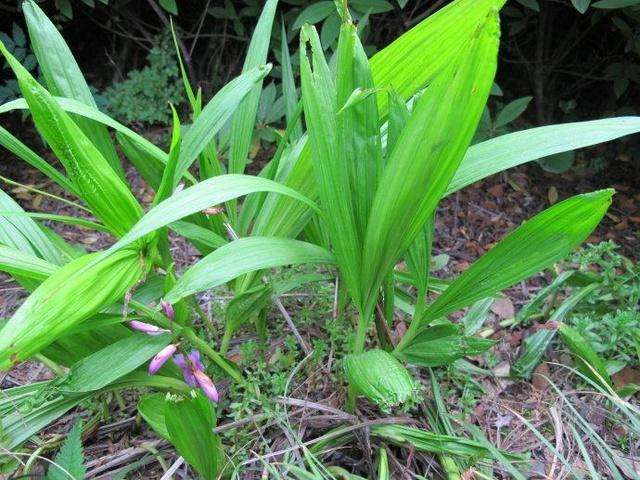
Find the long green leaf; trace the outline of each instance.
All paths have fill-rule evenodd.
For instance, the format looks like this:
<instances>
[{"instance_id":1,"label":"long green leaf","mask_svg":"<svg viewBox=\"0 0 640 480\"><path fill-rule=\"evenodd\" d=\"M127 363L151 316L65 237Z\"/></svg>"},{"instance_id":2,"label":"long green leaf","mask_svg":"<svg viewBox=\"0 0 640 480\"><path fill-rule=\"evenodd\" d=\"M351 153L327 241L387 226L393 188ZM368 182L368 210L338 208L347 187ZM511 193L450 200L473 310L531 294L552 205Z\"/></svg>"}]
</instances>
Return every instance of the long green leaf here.
<instances>
[{"instance_id":1,"label":"long green leaf","mask_svg":"<svg viewBox=\"0 0 640 480\"><path fill-rule=\"evenodd\" d=\"M259 270L286 265L301 264L331 264L335 262L333 255L328 251L319 246L293 239L268 237L245 237L222 246L189 268L178 281L175 286L165 297L166 301L173 303L191 294L221 285L243 274Z\"/></svg>"},{"instance_id":2,"label":"long green leaf","mask_svg":"<svg viewBox=\"0 0 640 480\"><path fill-rule=\"evenodd\" d=\"M144 270L143 260L136 251L123 250L87 268L97 254L83 256L60 268L37 288L19 308L0 331L0 370L4 370L14 364L27 359L32 355L53 342L71 328L120 298L142 277Z\"/></svg>"},{"instance_id":3,"label":"long green leaf","mask_svg":"<svg viewBox=\"0 0 640 480\"><path fill-rule=\"evenodd\" d=\"M521 164L555 154L590 146L640 132L640 117L618 117L614 118L539 127L508 134L471 146L447 189L446 196L468 185L494 174Z\"/></svg>"},{"instance_id":4,"label":"long green leaf","mask_svg":"<svg viewBox=\"0 0 640 480\"><path fill-rule=\"evenodd\" d=\"M38 169L48 177L70 192L75 194L76 190L72 183L61 173L54 168L41 157L5 129L0 126L0 144L15 155L33 167Z\"/></svg>"},{"instance_id":5,"label":"long green leaf","mask_svg":"<svg viewBox=\"0 0 640 480\"><path fill-rule=\"evenodd\" d=\"M601 220L611 203L613 190L609 189L572 197L551 207L527 221L507 236L477 261L446 289L444 293L427 309L421 321L428 321L441 317L506 288L526 278L565 256L588 236Z\"/></svg>"},{"instance_id":6,"label":"long green leaf","mask_svg":"<svg viewBox=\"0 0 640 480\"><path fill-rule=\"evenodd\" d=\"M66 393L76 393L96 391L113 382L136 369L156 354L172 340L170 335L149 336L144 334L138 333L118 341L98 351L74 364L68 374L59 385L60 390Z\"/></svg>"},{"instance_id":7,"label":"long green leaf","mask_svg":"<svg viewBox=\"0 0 640 480\"><path fill-rule=\"evenodd\" d=\"M43 281L56 271L57 267L48 262L28 253L12 248L0 245L0 270L8 273L14 276L30 278L39 281Z\"/></svg>"},{"instance_id":8,"label":"long green leaf","mask_svg":"<svg viewBox=\"0 0 640 480\"><path fill-rule=\"evenodd\" d=\"M24 14L31 42L31 47L36 57L47 88L52 95L57 96L71 98L83 103L90 107L97 108L94 98L70 50L57 28L47 17L34 1L30 0L22 4ZM90 120L75 117L74 121L97 148L118 175L124 180L124 174L116 151L106 128Z\"/></svg>"},{"instance_id":9,"label":"long green leaf","mask_svg":"<svg viewBox=\"0 0 640 480\"><path fill-rule=\"evenodd\" d=\"M243 175L222 175L209 179L176 193L153 208L121 239L108 252L114 252L132 243L150 233L183 218L203 210L209 207L221 204L227 201L253 192L268 191L290 196L312 207L317 208L313 202L291 189L273 181L258 177Z\"/></svg>"},{"instance_id":10,"label":"long green leaf","mask_svg":"<svg viewBox=\"0 0 640 480\"><path fill-rule=\"evenodd\" d=\"M174 183L178 182L187 171L193 162L207 146L218 132L237 109L244 98L252 91L253 87L265 77L271 69L271 64L258 66L242 74L224 86L209 102L203 109L184 136Z\"/></svg>"},{"instance_id":11,"label":"long green leaf","mask_svg":"<svg viewBox=\"0 0 640 480\"><path fill-rule=\"evenodd\" d=\"M258 106L262 90L262 79L259 79L254 85L239 106L233 116L231 131L228 173L244 174L246 163L252 139ZM265 64L270 42L272 28L278 0L267 0L264 4L263 8L250 41L242 71L244 73Z\"/></svg>"}]
</instances>

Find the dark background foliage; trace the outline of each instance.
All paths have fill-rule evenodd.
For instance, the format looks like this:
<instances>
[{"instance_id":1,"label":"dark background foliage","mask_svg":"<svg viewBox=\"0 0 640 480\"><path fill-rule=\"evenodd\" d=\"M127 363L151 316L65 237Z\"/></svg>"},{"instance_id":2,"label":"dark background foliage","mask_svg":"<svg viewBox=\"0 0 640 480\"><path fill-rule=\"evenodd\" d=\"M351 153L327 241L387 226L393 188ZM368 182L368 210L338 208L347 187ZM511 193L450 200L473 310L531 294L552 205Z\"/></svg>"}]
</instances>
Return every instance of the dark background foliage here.
<instances>
[{"instance_id":1,"label":"dark background foliage","mask_svg":"<svg viewBox=\"0 0 640 480\"><path fill-rule=\"evenodd\" d=\"M182 95L168 26L171 18L177 27L190 76L202 89L205 98L239 72L248 39L263 4L260 0L44 0L40 5L57 22L89 81L96 90L104 108L128 123L146 125L164 123L168 118L167 100L179 104ZM515 110L515 128L625 114L637 114L640 109L640 3L633 0L510 0L502 13L503 39L498 76L499 95L493 96L490 105L493 118L511 100L531 96L531 103L524 101ZM361 24L368 51L373 53L438 9L446 5L449 0L353 0L349 3ZM318 24L326 49L334 48L338 25L331 0L282 0L279 10L280 18L273 33L271 60L275 63L271 81L278 86L281 28L283 23L292 55L297 51L298 26L306 20ZM13 41L19 40L24 26L18 1L0 1L0 32L5 32ZM0 100L11 99L11 81L5 68L0 79ZM264 111L278 110L277 94L263 106ZM18 47L28 56L28 40ZM490 126L484 136L498 133ZM268 116L277 123L278 113ZM627 147L635 150L636 146L628 143Z\"/></svg>"}]
</instances>

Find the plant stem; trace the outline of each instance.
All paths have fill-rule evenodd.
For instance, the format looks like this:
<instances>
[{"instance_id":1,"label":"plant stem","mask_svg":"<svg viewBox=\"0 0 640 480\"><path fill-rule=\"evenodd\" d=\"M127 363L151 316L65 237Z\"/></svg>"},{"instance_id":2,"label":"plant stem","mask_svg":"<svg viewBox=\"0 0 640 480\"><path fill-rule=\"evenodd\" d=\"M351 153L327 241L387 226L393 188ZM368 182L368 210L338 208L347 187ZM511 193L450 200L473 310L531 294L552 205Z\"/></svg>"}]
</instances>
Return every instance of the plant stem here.
<instances>
[{"instance_id":1,"label":"plant stem","mask_svg":"<svg viewBox=\"0 0 640 480\"><path fill-rule=\"evenodd\" d=\"M199 338L191 328L184 328L181 332L184 337L186 338L195 346L235 380L238 382L242 382L242 374L236 370L226 361L224 357L209 346L206 342Z\"/></svg>"}]
</instances>

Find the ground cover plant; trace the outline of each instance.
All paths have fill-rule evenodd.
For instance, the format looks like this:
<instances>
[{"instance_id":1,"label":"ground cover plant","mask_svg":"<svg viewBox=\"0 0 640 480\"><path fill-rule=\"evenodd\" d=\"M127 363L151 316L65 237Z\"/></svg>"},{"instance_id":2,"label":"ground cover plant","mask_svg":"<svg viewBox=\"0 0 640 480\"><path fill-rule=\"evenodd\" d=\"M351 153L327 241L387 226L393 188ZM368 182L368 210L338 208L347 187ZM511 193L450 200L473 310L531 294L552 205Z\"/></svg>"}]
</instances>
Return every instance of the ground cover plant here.
<instances>
[{"instance_id":1,"label":"ground cover plant","mask_svg":"<svg viewBox=\"0 0 640 480\"><path fill-rule=\"evenodd\" d=\"M201 478L242 477L244 465L227 456L217 419L230 411L242 415L238 406L224 408L226 391L241 401L259 381L228 354L239 329L254 329L263 348L272 319L266 312L274 305L299 349L312 358L315 349L299 334L296 317L283 306L282 295L309 282L334 282L335 316L345 340L336 359L344 386L345 423L307 445L294 438L299 459L290 465L272 465L265 459L264 471L294 478L341 478L348 465L324 466L319 458L355 438L353 422L365 404L387 414L416 407L424 387L414 378L417 371L429 371L434 407L425 411L430 430L397 421L369 422L378 478L389 478L387 444L434 455L447 478L460 478L472 466L480 473L494 466L520 479L528 457L509 453L474 435L470 438L453 429L440 394L437 369L483 353L495 343L478 333L468 312L466 324L452 322L448 316L468 307L479 309L500 292L566 257L590 235L610 206L613 189L582 193L558 203L525 221L456 278L444 280L432 276L435 208L444 197L488 176L520 164L640 131L640 117L623 117L542 127L499 136L471 146L494 82L500 36L500 0L458 0L427 19L368 59L346 2L333 5L341 21L336 54L327 59L315 27L303 25L300 32L300 99L295 85L290 57L282 56L287 123L271 159L256 176L245 173L264 80L271 67L266 61L278 1L266 1L249 46L242 73L206 103L180 68L192 118L182 123L174 108L170 147L167 152L98 110L78 66L59 33L33 1L23 5L31 42L45 85L41 85L2 44L0 48L15 75L23 97L0 106L0 112L27 109L37 129L64 169L58 170L6 130L0 129L0 143L67 191L86 216L27 213L6 194L0 193L0 266L31 294L0 329L0 368L6 370L35 357L57 373L53 380L2 391L0 436L6 470L27 470L35 457L24 446L29 439L75 406L126 391L141 392L137 410L159 437L168 440ZM577 372L616 401L615 408L637 423L637 419L609 380L606 368L582 333L565 324L557 325L562 340L577 357ZM67 243L40 220L54 220L109 233L116 241L105 250L88 254ZM232 297L222 313L224 328L219 336L198 304L198 294L225 285ZM114 130L118 148L156 193L147 212L131 191L108 128ZM203 257L182 271L177 271L170 238L185 237ZM82 471L77 437L60 451L62 468L53 466L50 471ZM403 333L392 331L396 309L408 311L411 320ZM613 460L606 468L618 479L625 468ZM272 269L294 265L287 279ZM245 358L261 355L247 346ZM223 127L227 151L220 149Z\"/></svg>"}]
</instances>

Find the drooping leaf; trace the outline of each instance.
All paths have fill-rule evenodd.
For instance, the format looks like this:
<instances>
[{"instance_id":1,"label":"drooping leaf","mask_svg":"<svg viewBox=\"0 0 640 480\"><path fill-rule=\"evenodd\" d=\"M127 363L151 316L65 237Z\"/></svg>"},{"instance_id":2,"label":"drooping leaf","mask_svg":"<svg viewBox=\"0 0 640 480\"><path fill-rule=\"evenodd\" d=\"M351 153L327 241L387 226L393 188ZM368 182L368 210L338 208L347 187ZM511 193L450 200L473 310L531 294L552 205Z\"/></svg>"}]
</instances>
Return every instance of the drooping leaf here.
<instances>
[{"instance_id":1,"label":"drooping leaf","mask_svg":"<svg viewBox=\"0 0 640 480\"><path fill-rule=\"evenodd\" d=\"M8 273L13 276L29 278L39 281L43 281L57 270L57 266L28 253L13 248L0 245L0 270Z\"/></svg>"},{"instance_id":2,"label":"drooping leaf","mask_svg":"<svg viewBox=\"0 0 640 480\"><path fill-rule=\"evenodd\" d=\"M375 349L359 354L347 355L344 360L344 369L345 375L351 386L368 398L385 411L389 411L393 407L403 404L412 396L416 387L411 376L405 367L389 353L382 350Z\"/></svg>"},{"instance_id":3,"label":"drooping leaf","mask_svg":"<svg viewBox=\"0 0 640 480\"><path fill-rule=\"evenodd\" d=\"M317 208L314 203L295 191L276 182L259 177L244 175L220 175L206 180L172 195L149 211L110 250L110 253L123 248L157 229L161 228L190 215L200 212L207 208L221 204L227 201L253 192L268 191L291 196L307 204L313 208Z\"/></svg>"},{"instance_id":4,"label":"drooping leaf","mask_svg":"<svg viewBox=\"0 0 640 480\"><path fill-rule=\"evenodd\" d=\"M312 3L312 4L307 7L298 15L291 28L295 30L301 28L305 23L314 24L323 20L335 11L335 6L333 1L329 0L325 0Z\"/></svg>"},{"instance_id":5,"label":"drooping leaf","mask_svg":"<svg viewBox=\"0 0 640 480\"><path fill-rule=\"evenodd\" d=\"M186 296L201 291L223 284L243 274L259 270L286 265L299 264L331 264L335 262L333 255L323 248L313 244L286 238L264 237L245 237L222 246L202 259L187 270L178 280L175 286L165 297L167 301L173 303Z\"/></svg>"},{"instance_id":6,"label":"drooping leaf","mask_svg":"<svg viewBox=\"0 0 640 480\"><path fill-rule=\"evenodd\" d=\"M214 406L200 391L195 392L183 398L165 402L165 424L171 442L190 465L206 480L217 480L223 456L219 437L212 431L216 424L216 417Z\"/></svg>"},{"instance_id":7,"label":"drooping leaf","mask_svg":"<svg viewBox=\"0 0 640 480\"><path fill-rule=\"evenodd\" d=\"M145 269L144 261L137 251L123 250L95 263L96 254L83 256L60 268L37 288L12 316L0 332L0 370L6 369L11 365L27 359L32 355L53 342L71 328L95 314L106 306L121 298L142 276Z\"/></svg>"}]
</instances>

